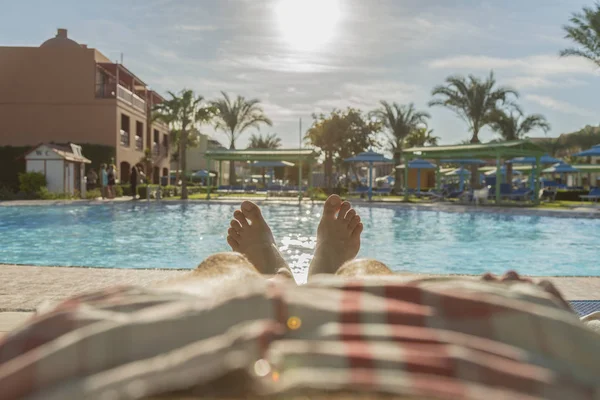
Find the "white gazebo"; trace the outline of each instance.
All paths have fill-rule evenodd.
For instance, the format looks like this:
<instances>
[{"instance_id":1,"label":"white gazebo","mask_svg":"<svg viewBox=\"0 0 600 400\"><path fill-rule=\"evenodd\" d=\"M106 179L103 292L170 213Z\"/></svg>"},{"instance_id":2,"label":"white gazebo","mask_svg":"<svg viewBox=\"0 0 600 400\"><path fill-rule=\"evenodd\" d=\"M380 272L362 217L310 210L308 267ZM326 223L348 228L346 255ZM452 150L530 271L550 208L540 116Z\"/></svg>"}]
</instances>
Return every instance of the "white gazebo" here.
<instances>
[{"instance_id":1,"label":"white gazebo","mask_svg":"<svg viewBox=\"0 0 600 400\"><path fill-rule=\"evenodd\" d=\"M81 152L81 146L71 143L67 145L47 144L40 144L25 154L26 166L26 172L39 172L44 174L46 178L48 191L54 193L67 193L73 195L77 189L83 198L86 190L85 175L85 165L92 162L84 157Z\"/></svg>"}]
</instances>

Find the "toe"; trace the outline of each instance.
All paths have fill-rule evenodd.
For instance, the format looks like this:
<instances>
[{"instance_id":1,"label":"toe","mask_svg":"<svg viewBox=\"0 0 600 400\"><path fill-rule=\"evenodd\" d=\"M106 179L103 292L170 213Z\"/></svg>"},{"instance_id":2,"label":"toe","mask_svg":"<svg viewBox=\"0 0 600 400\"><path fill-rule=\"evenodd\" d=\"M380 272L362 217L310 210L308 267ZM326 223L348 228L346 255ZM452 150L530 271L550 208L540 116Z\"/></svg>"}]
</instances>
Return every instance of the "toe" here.
<instances>
[{"instance_id":1,"label":"toe","mask_svg":"<svg viewBox=\"0 0 600 400\"><path fill-rule=\"evenodd\" d=\"M345 217L347 213L351 208L350 202L344 201L341 206L339 212L337 220L343 220Z\"/></svg>"},{"instance_id":2,"label":"toe","mask_svg":"<svg viewBox=\"0 0 600 400\"><path fill-rule=\"evenodd\" d=\"M241 211L245 217L251 221L251 222L255 222L261 220L262 220L262 215L259 207L254 203L250 201L244 201L241 205Z\"/></svg>"},{"instance_id":3,"label":"toe","mask_svg":"<svg viewBox=\"0 0 600 400\"><path fill-rule=\"evenodd\" d=\"M227 243L229 244L233 251L238 251L239 247L239 244L232 236L228 236L227 239Z\"/></svg>"},{"instance_id":4,"label":"toe","mask_svg":"<svg viewBox=\"0 0 600 400\"><path fill-rule=\"evenodd\" d=\"M359 216L357 215L355 215L350 221L348 225L348 228L351 232L360 224L361 220Z\"/></svg>"},{"instance_id":5,"label":"toe","mask_svg":"<svg viewBox=\"0 0 600 400\"><path fill-rule=\"evenodd\" d=\"M237 239L240 235L240 233L236 230L233 228L229 228L228 231L228 235L232 237Z\"/></svg>"},{"instance_id":6,"label":"toe","mask_svg":"<svg viewBox=\"0 0 600 400\"><path fill-rule=\"evenodd\" d=\"M342 202L341 198L337 195L331 195L326 201L324 205L324 207L323 216L329 218L334 218L336 213L340 208Z\"/></svg>"},{"instance_id":7,"label":"toe","mask_svg":"<svg viewBox=\"0 0 600 400\"><path fill-rule=\"evenodd\" d=\"M347 222L351 222L354 217L356 216L356 212L355 210L351 208L346 214L344 218ZM341 218L341 213L340 216Z\"/></svg>"},{"instance_id":8,"label":"toe","mask_svg":"<svg viewBox=\"0 0 600 400\"><path fill-rule=\"evenodd\" d=\"M354 238L359 237L360 237L361 234L363 230L363 225L362 223L358 223L358 224L352 232L351 236Z\"/></svg>"},{"instance_id":9,"label":"toe","mask_svg":"<svg viewBox=\"0 0 600 400\"><path fill-rule=\"evenodd\" d=\"M243 229L239 221L235 219L230 222L230 229L234 229L236 233L240 234L243 230Z\"/></svg>"},{"instance_id":10,"label":"toe","mask_svg":"<svg viewBox=\"0 0 600 400\"><path fill-rule=\"evenodd\" d=\"M239 223L242 227L246 227L249 226L248 220L246 218L243 212L239 210L236 210L234 213L234 217Z\"/></svg>"}]
</instances>

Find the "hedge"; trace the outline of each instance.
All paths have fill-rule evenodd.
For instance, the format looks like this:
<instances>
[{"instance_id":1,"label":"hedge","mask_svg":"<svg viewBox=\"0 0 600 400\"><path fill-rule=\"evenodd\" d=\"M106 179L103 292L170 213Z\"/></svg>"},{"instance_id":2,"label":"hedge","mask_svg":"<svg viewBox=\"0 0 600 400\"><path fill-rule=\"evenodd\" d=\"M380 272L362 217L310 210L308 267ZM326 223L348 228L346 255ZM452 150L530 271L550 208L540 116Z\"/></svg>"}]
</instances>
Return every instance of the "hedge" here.
<instances>
[{"instance_id":1,"label":"hedge","mask_svg":"<svg viewBox=\"0 0 600 400\"><path fill-rule=\"evenodd\" d=\"M556 196L555 200L558 201L581 201L581 200L580 196L589 194L589 191L581 190L558 190L556 194Z\"/></svg>"}]
</instances>

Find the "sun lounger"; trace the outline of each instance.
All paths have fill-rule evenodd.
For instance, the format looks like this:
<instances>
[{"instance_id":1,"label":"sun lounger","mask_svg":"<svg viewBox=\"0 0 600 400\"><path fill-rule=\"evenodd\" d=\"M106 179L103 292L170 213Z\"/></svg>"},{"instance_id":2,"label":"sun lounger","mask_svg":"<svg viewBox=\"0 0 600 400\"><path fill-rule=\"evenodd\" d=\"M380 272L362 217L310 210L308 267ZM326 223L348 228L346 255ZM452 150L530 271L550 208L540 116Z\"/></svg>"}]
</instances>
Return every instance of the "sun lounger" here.
<instances>
[{"instance_id":1,"label":"sun lounger","mask_svg":"<svg viewBox=\"0 0 600 400\"><path fill-rule=\"evenodd\" d=\"M369 190L369 188L365 186L360 186L358 187L352 191L349 192L349 194L353 195L357 195L368 194Z\"/></svg>"},{"instance_id":2,"label":"sun lounger","mask_svg":"<svg viewBox=\"0 0 600 400\"><path fill-rule=\"evenodd\" d=\"M217 192L218 193L229 193L231 186L227 185L222 185L218 187Z\"/></svg>"},{"instance_id":3,"label":"sun lounger","mask_svg":"<svg viewBox=\"0 0 600 400\"><path fill-rule=\"evenodd\" d=\"M578 197L583 200L589 200L595 202L597 202L600 198L600 188L594 188L592 189L591 189L588 195L582 195Z\"/></svg>"},{"instance_id":4,"label":"sun lounger","mask_svg":"<svg viewBox=\"0 0 600 400\"><path fill-rule=\"evenodd\" d=\"M578 313L581 317L582 316L588 315L594 312L600 312L600 300L574 300L569 302L574 311Z\"/></svg>"},{"instance_id":5,"label":"sun lounger","mask_svg":"<svg viewBox=\"0 0 600 400\"><path fill-rule=\"evenodd\" d=\"M391 187L387 188L383 188L384 187L380 188L376 188L373 192L381 196L384 195L390 195L392 190L392 188Z\"/></svg>"},{"instance_id":6,"label":"sun lounger","mask_svg":"<svg viewBox=\"0 0 600 400\"><path fill-rule=\"evenodd\" d=\"M532 193L531 189L527 188L520 188L516 190L515 190L508 194L503 196L504 197L515 200L525 200L529 197L530 197Z\"/></svg>"},{"instance_id":7,"label":"sun lounger","mask_svg":"<svg viewBox=\"0 0 600 400\"><path fill-rule=\"evenodd\" d=\"M256 193L257 191L257 186L255 185L249 185L245 187L244 190L245 193Z\"/></svg>"}]
</instances>

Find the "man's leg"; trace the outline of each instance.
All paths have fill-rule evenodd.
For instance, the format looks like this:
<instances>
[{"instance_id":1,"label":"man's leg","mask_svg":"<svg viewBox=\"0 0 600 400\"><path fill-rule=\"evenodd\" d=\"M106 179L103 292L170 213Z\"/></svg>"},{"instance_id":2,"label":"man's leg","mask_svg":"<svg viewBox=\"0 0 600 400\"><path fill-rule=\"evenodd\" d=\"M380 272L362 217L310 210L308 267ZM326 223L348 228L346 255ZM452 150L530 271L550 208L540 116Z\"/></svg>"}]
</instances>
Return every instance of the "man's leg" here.
<instances>
[{"instance_id":1,"label":"man's leg","mask_svg":"<svg viewBox=\"0 0 600 400\"><path fill-rule=\"evenodd\" d=\"M360 218L352 207L349 202L342 201L340 197L336 195L332 195L325 201L322 217L317 230L317 241L314 256L309 267L308 275L310 280L312 276L320 274L335 274L343 264L355 258L360 248L360 238L363 228Z\"/></svg>"},{"instance_id":2,"label":"man's leg","mask_svg":"<svg viewBox=\"0 0 600 400\"><path fill-rule=\"evenodd\" d=\"M384 264L378 261L369 259L356 259L345 263L335 273L335 275L342 276L353 276L357 277L368 276L372 276L393 275L394 273Z\"/></svg>"},{"instance_id":3,"label":"man's leg","mask_svg":"<svg viewBox=\"0 0 600 400\"><path fill-rule=\"evenodd\" d=\"M244 201L241 205L241 209L235 211L228 232L227 241L233 251L243 254L249 261L261 274L268 275L279 275L293 279L293 275L287 263L278 250L272 233L267 223L264 219L259 208L255 203L248 201Z\"/></svg>"}]
</instances>

